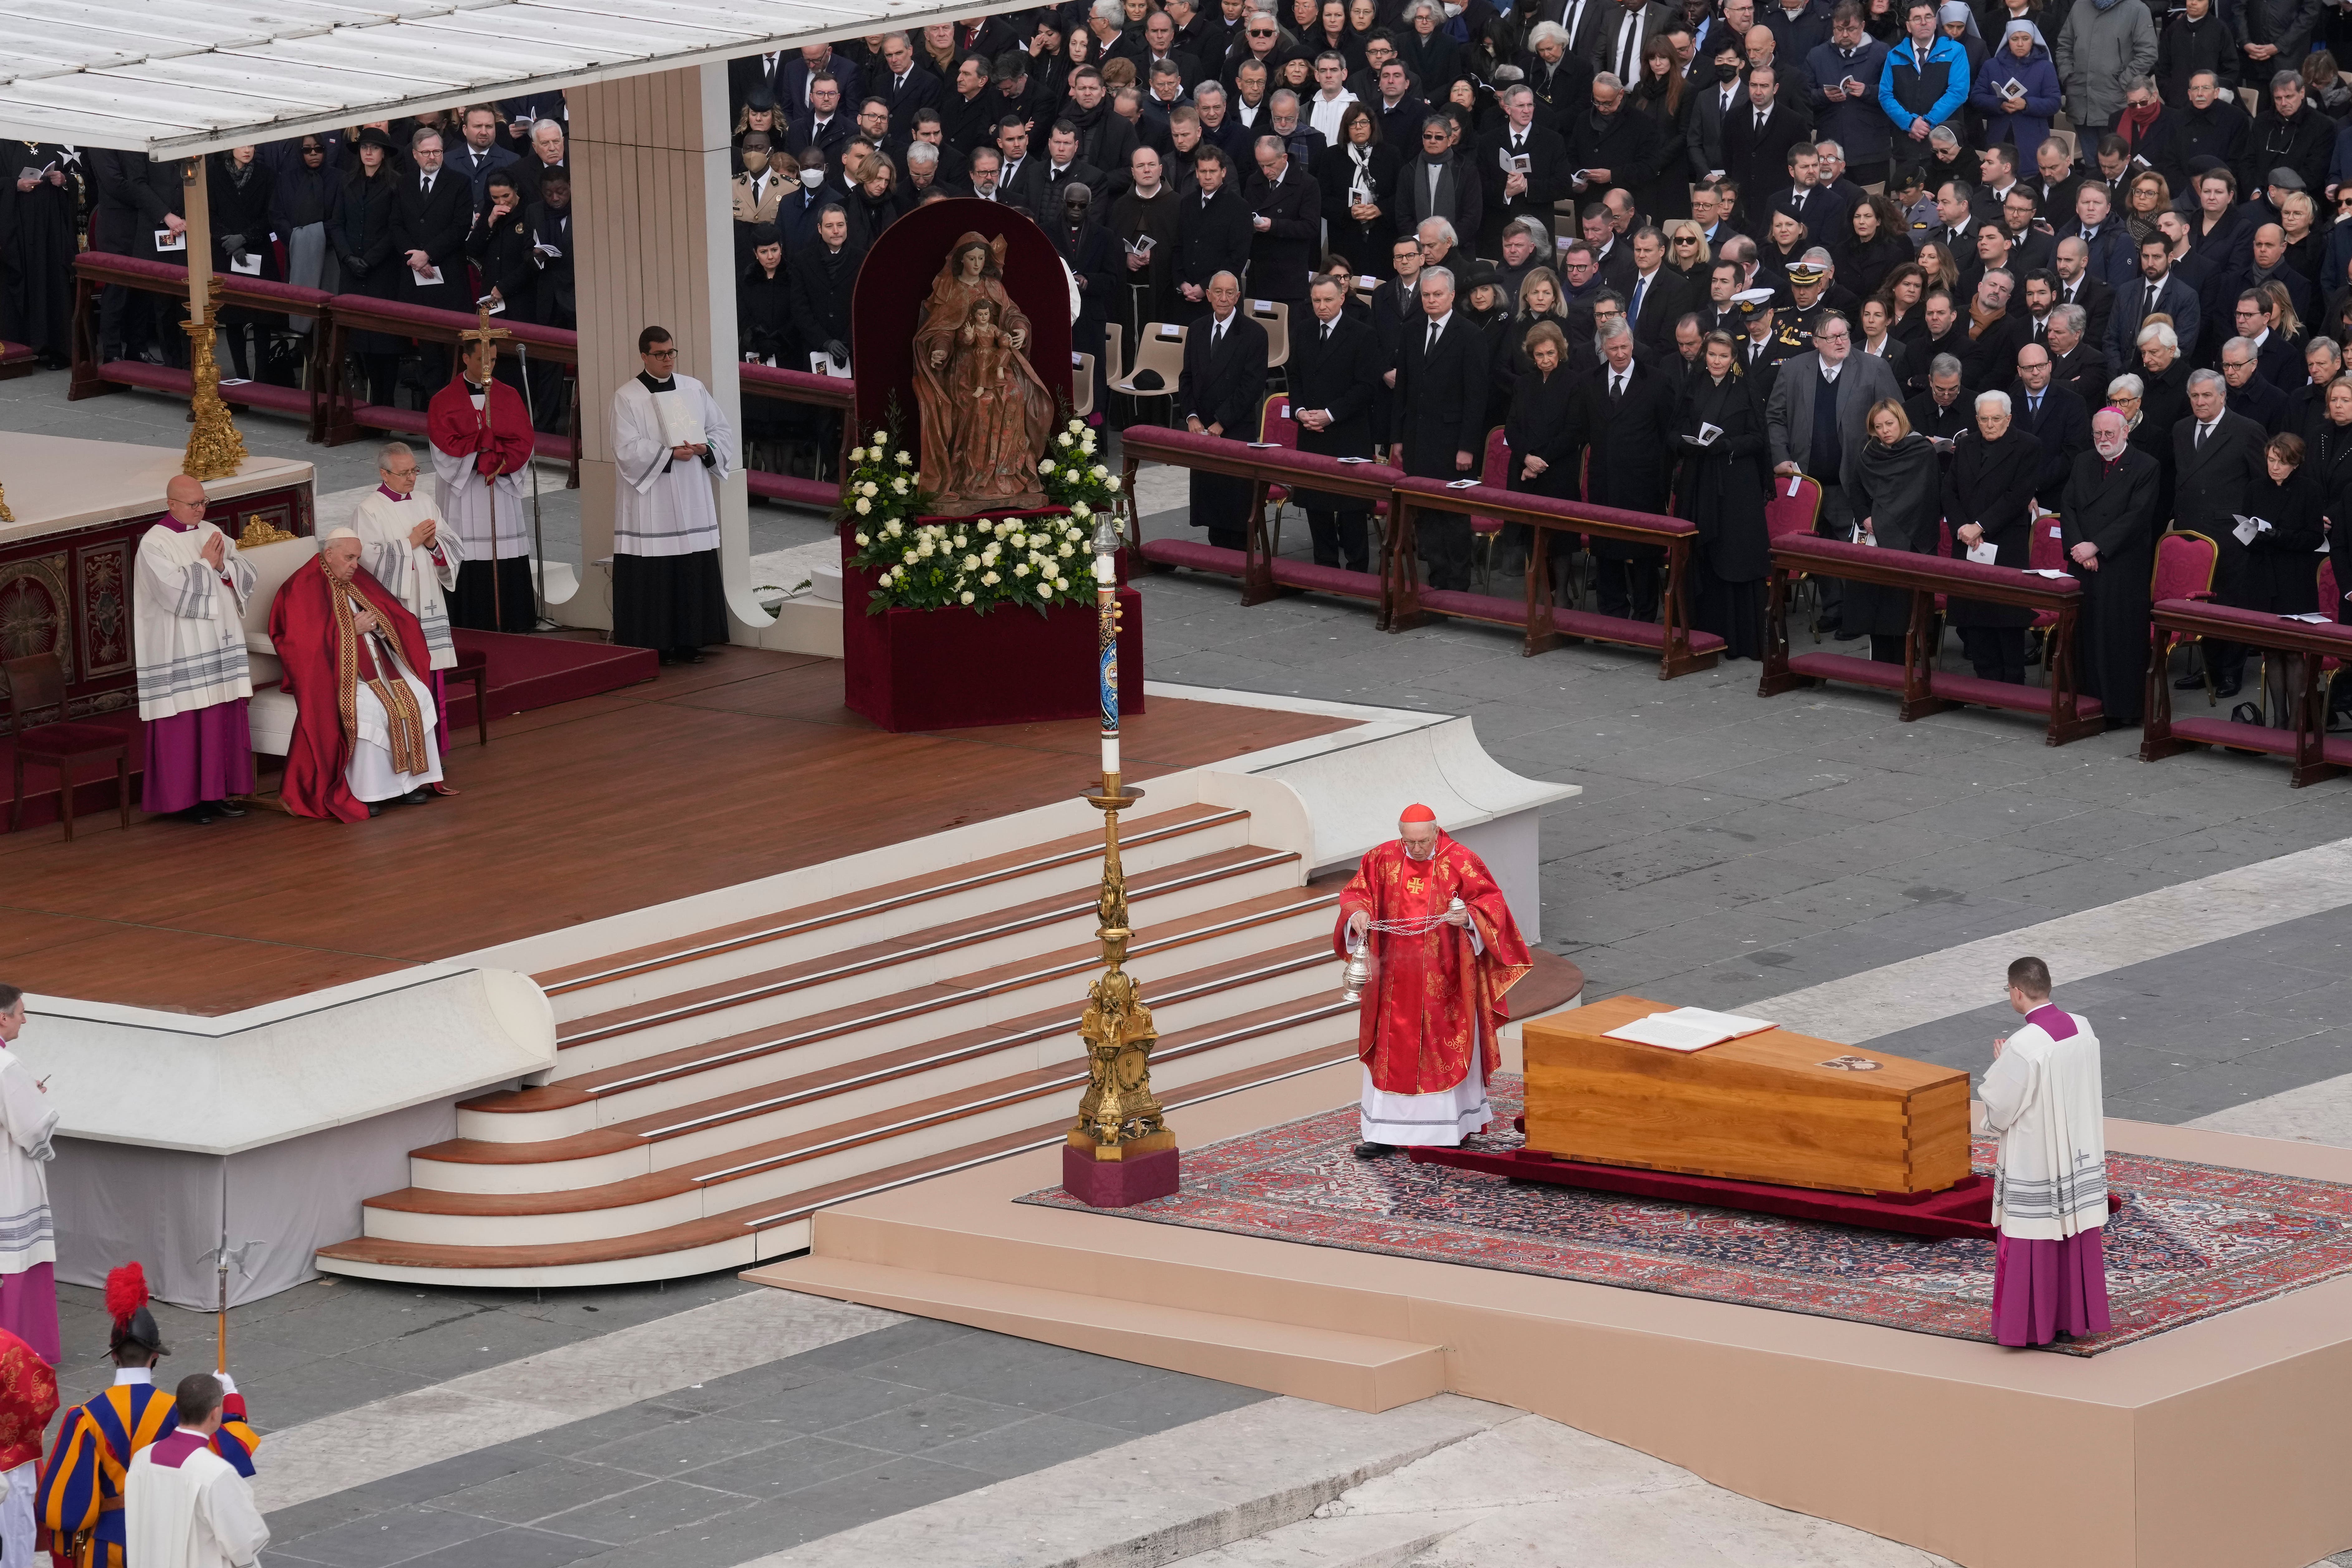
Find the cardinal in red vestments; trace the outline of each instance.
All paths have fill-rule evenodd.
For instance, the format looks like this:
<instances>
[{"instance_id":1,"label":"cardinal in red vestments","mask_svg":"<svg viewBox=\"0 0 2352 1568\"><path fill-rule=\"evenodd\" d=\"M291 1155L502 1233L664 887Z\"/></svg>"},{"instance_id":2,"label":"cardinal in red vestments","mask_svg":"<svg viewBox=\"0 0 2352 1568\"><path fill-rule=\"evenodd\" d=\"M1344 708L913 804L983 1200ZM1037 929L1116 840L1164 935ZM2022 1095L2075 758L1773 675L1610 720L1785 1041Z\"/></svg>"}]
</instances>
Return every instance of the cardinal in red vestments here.
<instances>
[{"instance_id":1,"label":"cardinal in red vestments","mask_svg":"<svg viewBox=\"0 0 2352 1568\"><path fill-rule=\"evenodd\" d=\"M358 822L378 814L382 800L397 798L420 805L440 773L430 687L418 677L430 667L422 628L415 615L359 563L360 540L351 530L339 530L323 541L320 554L290 574L273 602L268 630L285 670L281 689L296 696L298 710L280 797L292 814ZM364 746L371 753L354 791L354 755Z\"/></svg>"},{"instance_id":2,"label":"cardinal in red vestments","mask_svg":"<svg viewBox=\"0 0 2352 1568\"><path fill-rule=\"evenodd\" d=\"M1508 1017L1504 994L1531 969L1531 958L1500 889L1478 857L1440 829L1430 808L1415 804L1402 814L1399 838L1368 851L1342 896L1334 945L1342 954L1368 943L1372 974L1360 1001L1360 1057L1364 1065L1360 1157L1376 1157L1399 1145L1456 1145L1489 1121L1485 1084L1500 1064L1496 1031Z\"/></svg>"}]
</instances>

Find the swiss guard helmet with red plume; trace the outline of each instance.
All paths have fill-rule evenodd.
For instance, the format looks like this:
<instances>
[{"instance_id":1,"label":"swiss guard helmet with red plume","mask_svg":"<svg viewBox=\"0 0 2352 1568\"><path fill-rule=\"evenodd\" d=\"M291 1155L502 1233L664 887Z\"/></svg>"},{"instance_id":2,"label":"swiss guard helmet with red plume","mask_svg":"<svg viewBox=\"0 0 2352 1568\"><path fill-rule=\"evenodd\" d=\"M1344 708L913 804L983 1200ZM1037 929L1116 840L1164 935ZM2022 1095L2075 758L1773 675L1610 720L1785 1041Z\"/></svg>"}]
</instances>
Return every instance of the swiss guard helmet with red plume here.
<instances>
[{"instance_id":1,"label":"swiss guard helmet with red plume","mask_svg":"<svg viewBox=\"0 0 2352 1568\"><path fill-rule=\"evenodd\" d=\"M152 1296L141 1265L133 1260L109 1272L105 1286L105 1305L112 1323L109 1350L119 1359L128 1351L140 1362L164 1350L160 1330L148 1306Z\"/></svg>"}]
</instances>

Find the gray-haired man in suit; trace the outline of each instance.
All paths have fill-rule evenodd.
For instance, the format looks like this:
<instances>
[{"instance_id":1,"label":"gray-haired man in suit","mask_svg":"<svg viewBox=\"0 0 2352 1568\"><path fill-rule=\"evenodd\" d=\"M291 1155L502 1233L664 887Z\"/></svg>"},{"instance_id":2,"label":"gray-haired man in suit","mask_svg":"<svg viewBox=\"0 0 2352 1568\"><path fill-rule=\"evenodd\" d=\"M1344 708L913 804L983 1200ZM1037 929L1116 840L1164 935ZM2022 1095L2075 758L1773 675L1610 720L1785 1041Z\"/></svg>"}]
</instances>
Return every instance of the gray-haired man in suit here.
<instances>
[{"instance_id":1,"label":"gray-haired man in suit","mask_svg":"<svg viewBox=\"0 0 2352 1568\"><path fill-rule=\"evenodd\" d=\"M1783 361L1775 376L1765 413L1769 447L1778 486L1800 475L1814 479L1822 486L1822 503L1814 531L1823 537L1844 539L1852 536L1854 520L1847 494L1868 438L1868 410L1883 399L1902 400L1900 386L1885 361L1871 354L1853 354L1853 328L1840 313L1825 312L1814 324L1813 348ZM1834 625L1842 598L1842 584L1823 580L1822 617Z\"/></svg>"}]
</instances>

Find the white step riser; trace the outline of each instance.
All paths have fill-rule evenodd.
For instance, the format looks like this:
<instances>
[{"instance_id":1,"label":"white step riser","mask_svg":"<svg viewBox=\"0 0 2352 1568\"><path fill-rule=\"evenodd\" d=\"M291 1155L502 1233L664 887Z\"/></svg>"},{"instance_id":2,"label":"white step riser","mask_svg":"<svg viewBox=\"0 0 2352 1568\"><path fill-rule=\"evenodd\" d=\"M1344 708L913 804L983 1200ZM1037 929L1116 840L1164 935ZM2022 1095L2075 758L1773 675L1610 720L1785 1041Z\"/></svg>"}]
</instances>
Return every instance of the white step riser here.
<instances>
[{"instance_id":1,"label":"white step riser","mask_svg":"<svg viewBox=\"0 0 2352 1568\"><path fill-rule=\"evenodd\" d=\"M1048 1119L1058 1104L1075 1113L1078 1085L1020 1100L653 1202L549 1215L446 1215L373 1208L365 1210L365 1235L382 1239L445 1245L502 1247L604 1239L636 1234L704 1216L707 1208L721 1211L772 1201L787 1208L793 1194L1023 1129ZM1343 1019L1324 1019L1244 1039L1154 1068L1154 1086L1172 1089L1325 1046L1342 1051L1349 1033ZM718 1159L707 1167L714 1173L727 1163Z\"/></svg>"},{"instance_id":2,"label":"white step riser","mask_svg":"<svg viewBox=\"0 0 2352 1568\"><path fill-rule=\"evenodd\" d=\"M934 952L912 955L732 1005L627 1030L562 1047L554 1075L556 1081L706 1041L890 995L1080 944L1092 936L1097 918L1091 905L1068 916ZM1140 929L1203 913L1294 887L1294 862L1284 862L1143 897L1130 906Z\"/></svg>"},{"instance_id":3,"label":"white step riser","mask_svg":"<svg viewBox=\"0 0 2352 1568\"><path fill-rule=\"evenodd\" d=\"M715 1098L876 1056L922 1041L941 1039L982 1025L1040 1013L1053 997L1068 992L1082 999L1082 976L1066 976L1047 984L969 1002L602 1097L593 1105L540 1112L459 1112L458 1136L488 1142L533 1142L692 1106ZM1163 1037L1263 1007L1320 994L1333 984L1336 964L1310 964L1179 1001L1154 1005L1155 1019ZM412 1161L418 1185L479 1191L553 1190L571 1182L520 1187L481 1187L456 1179L427 1179L421 1174L431 1162ZM1001 1068L997 1076L1080 1055L1074 1033L1060 1037L1064 1050L1043 1060ZM940 1092L925 1080L913 1100ZM1072 1006L1073 1029L1083 1003ZM742 1136L734 1146L760 1140Z\"/></svg>"},{"instance_id":4,"label":"white step riser","mask_svg":"<svg viewBox=\"0 0 2352 1568\"><path fill-rule=\"evenodd\" d=\"M562 993L550 999L559 1024L841 952L1087 887L1089 869L1081 862L1011 877L980 887L908 902L866 916ZM1161 837L1132 847L1122 844L1122 859L1130 876L1246 844L1249 823L1244 817ZM793 911L782 910L774 916L777 925L789 922Z\"/></svg>"},{"instance_id":5,"label":"white step riser","mask_svg":"<svg viewBox=\"0 0 2352 1568\"><path fill-rule=\"evenodd\" d=\"M625 1150L581 1160L510 1164L411 1158L411 1184L433 1190L485 1194L512 1194L566 1191L689 1165L724 1164L735 1152L1043 1068L1077 1064L1084 1059L1084 1047L1073 1028L1006 1048L973 1054L915 1074L867 1085ZM1321 976L1308 970L1154 1012L1164 1034L1213 1026L1220 1020L1288 1001L1307 1006L1328 1000Z\"/></svg>"}]
</instances>

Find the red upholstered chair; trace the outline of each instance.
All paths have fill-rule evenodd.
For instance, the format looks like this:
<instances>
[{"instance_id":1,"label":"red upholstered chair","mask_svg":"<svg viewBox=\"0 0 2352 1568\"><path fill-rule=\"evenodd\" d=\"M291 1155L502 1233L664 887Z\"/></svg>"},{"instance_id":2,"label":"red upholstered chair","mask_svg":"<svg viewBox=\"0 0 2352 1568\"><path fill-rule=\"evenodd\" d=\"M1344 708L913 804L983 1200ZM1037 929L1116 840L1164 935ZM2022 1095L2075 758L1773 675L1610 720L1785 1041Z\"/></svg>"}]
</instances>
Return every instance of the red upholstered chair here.
<instances>
[{"instance_id":1,"label":"red upholstered chair","mask_svg":"<svg viewBox=\"0 0 2352 1568\"><path fill-rule=\"evenodd\" d=\"M2060 517L2053 512L2032 518L2030 526L2029 551L2029 568L2037 571L2062 570L2067 566ZM2056 624L2055 611L2039 611L2031 623L2032 630L2043 639L2040 661L2046 672L2050 663L2051 653L2046 632Z\"/></svg>"},{"instance_id":2,"label":"red upholstered chair","mask_svg":"<svg viewBox=\"0 0 2352 1568\"><path fill-rule=\"evenodd\" d=\"M2212 539L2193 531L2173 531L2159 537L2151 578L2151 602L2165 599L2210 600L2218 560L2218 546ZM2151 643L2160 647L2168 660L2174 648L2197 639L2186 633L2161 631L2151 626ZM2209 707L2216 701L2210 672L2206 676Z\"/></svg>"},{"instance_id":3,"label":"red upholstered chair","mask_svg":"<svg viewBox=\"0 0 2352 1568\"><path fill-rule=\"evenodd\" d=\"M1482 484L1499 489L1508 489L1511 457L1505 427L1497 425L1487 431L1478 477ZM1482 592L1490 590L1494 548L1505 526L1501 518L1475 512L1469 517L1475 542L1477 548L1479 585Z\"/></svg>"},{"instance_id":4,"label":"red upholstered chair","mask_svg":"<svg viewBox=\"0 0 2352 1568\"><path fill-rule=\"evenodd\" d=\"M1291 415L1290 401L1286 392L1268 395L1262 404L1259 428L1255 439L1262 443L1271 443L1295 452L1298 447L1297 426ZM1282 515L1292 490L1286 485L1269 485L1266 493L1268 549L1271 555L1279 555Z\"/></svg>"},{"instance_id":5,"label":"red upholstered chair","mask_svg":"<svg viewBox=\"0 0 2352 1568\"><path fill-rule=\"evenodd\" d=\"M61 660L54 654L40 654L5 661L13 732L14 784L10 832L20 829L25 791L25 768L28 760L56 769L59 783L59 809L66 842L74 838L73 763L85 759L102 763L110 758L115 763L121 826L129 828L131 807L128 777L129 732L112 726L67 721ZM50 707L58 710L58 722L28 726L27 716Z\"/></svg>"},{"instance_id":6,"label":"red upholstered chair","mask_svg":"<svg viewBox=\"0 0 2352 1568\"><path fill-rule=\"evenodd\" d=\"M1776 539L1790 535L1812 535L1822 507L1822 493L1820 482L1811 478L1799 477L1793 486L1786 477L1775 475L1771 479L1765 513L1769 537ZM1791 595L1810 593L1815 605L1813 641L1820 642L1818 588L1811 584L1809 574L1799 573L1791 575Z\"/></svg>"}]
</instances>

